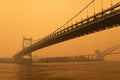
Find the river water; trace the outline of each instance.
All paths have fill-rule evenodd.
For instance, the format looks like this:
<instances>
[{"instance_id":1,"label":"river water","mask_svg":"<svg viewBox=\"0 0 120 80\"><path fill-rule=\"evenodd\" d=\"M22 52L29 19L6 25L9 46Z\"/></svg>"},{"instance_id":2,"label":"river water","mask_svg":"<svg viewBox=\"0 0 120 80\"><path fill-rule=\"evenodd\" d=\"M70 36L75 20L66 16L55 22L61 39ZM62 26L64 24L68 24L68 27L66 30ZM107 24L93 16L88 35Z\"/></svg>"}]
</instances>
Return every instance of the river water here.
<instances>
[{"instance_id":1,"label":"river water","mask_svg":"<svg viewBox=\"0 0 120 80\"><path fill-rule=\"evenodd\" d=\"M6 63L0 63L0 80L120 80L120 62L86 62L80 63L80 62L78 63L72 62L70 63L36 63L35 65L35 63L31 65L16 64L8 63L10 64Z\"/></svg>"}]
</instances>

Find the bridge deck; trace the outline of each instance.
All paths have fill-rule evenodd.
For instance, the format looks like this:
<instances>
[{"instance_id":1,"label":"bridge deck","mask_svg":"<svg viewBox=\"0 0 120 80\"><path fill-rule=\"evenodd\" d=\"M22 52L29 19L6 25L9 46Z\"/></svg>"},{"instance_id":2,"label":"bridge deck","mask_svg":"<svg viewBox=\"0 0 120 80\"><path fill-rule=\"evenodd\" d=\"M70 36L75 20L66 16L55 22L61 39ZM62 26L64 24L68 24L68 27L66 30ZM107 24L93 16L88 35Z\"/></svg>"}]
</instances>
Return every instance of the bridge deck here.
<instances>
[{"instance_id":1,"label":"bridge deck","mask_svg":"<svg viewBox=\"0 0 120 80\"><path fill-rule=\"evenodd\" d=\"M19 52L15 55L14 54L14 58L19 58L23 56L28 54L29 53L42 48L55 44L61 42L72 39L78 37L84 36L88 34L89 34L103 30L110 29L108 28L116 27L120 25L120 8L119 10L120 4L116 4L118 5L114 5L114 6L103 11L88 18L75 24L73 24L73 25L66 28L58 32L52 34L46 37L35 43L31 46L26 48L23 50Z\"/></svg>"}]
</instances>

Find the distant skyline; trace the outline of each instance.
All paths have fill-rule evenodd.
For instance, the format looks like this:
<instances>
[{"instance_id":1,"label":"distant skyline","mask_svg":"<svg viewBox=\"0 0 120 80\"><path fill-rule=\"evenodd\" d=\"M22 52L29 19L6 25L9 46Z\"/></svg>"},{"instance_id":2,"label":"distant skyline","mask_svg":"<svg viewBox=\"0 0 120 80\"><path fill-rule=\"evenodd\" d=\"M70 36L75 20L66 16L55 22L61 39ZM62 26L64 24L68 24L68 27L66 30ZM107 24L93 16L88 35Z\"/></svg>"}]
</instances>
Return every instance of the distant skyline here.
<instances>
[{"instance_id":1,"label":"distant skyline","mask_svg":"<svg viewBox=\"0 0 120 80\"><path fill-rule=\"evenodd\" d=\"M33 40L41 39L42 37L46 36L58 28L68 20L72 17L79 11L87 4L92 0L89 0L43 0L1 0L0 3L0 38L1 36L0 45L0 58L3 57L11 57L15 54L21 49L22 49L22 42L23 36L27 37L31 37L32 35ZM46 48L33 52L33 58L37 58L51 56L68 56L77 55L90 54L94 53L94 51L98 49L103 51L104 50L110 47L120 44L120 36L119 38L120 31L120 27L115 27L117 28L114 28L99 32L82 37L77 38L72 40L66 41ZM110 0L107 1L103 0L103 7L105 8L109 6L110 6ZM101 8L98 3L100 3L101 2L96 2L96 6L95 8L98 13ZM113 55L112 57L108 56L108 59L119 59L120 55L119 56ZM114 4L120 0L112 0ZM120 52L120 50L116 51L119 52Z\"/></svg>"}]
</instances>

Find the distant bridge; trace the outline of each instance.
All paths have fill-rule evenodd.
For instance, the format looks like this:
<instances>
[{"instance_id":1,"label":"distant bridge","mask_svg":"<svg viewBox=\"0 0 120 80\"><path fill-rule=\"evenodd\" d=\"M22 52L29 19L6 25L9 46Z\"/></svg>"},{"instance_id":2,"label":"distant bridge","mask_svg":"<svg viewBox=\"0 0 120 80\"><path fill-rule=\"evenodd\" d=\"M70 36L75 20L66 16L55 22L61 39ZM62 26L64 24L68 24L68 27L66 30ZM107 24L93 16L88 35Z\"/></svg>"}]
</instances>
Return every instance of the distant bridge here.
<instances>
[{"instance_id":1,"label":"distant bridge","mask_svg":"<svg viewBox=\"0 0 120 80\"><path fill-rule=\"evenodd\" d=\"M107 55L114 54L120 54L120 52L118 53L113 53L113 51L120 49L120 45L115 45L117 46L114 46L105 50L102 52L101 53L101 57L103 58L107 56Z\"/></svg>"},{"instance_id":2,"label":"distant bridge","mask_svg":"<svg viewBox=\"0 0 120 80\"><path fill-rule=\"evenodd\" d=\"M24 49L17 53L13 56L15 60L22 60L24 56L29 55L31 60L31 52L35 51L39 49L45 48L45 47L59 43L65 41L75 38L87 35L93 33L104 30L115 27L118 27L120 24L120 2L119 2L116 4L115 4L108 8L103 10L103 8L101 12L97 13L93 12L95 13L91 16L88 16L88 14L87 14L87 18L83 19L82 20L82 17L80 21L73 24L65 28L62 28L65 26L73 19L81 13L93 3L94 3L95 0L94 0L90 2L87 6L71 19L60 28L55 31L49 35L43 38L37 42L28 47L24 48ZM107 55L107 51L106 54L103 55L105 56Z\"/></svg>"},{"instance_id":3,"label":"distant bridge","mask_svg":"<svg viewBox=\"0 0 120 80\"><path fill-rule=\"evenodd\" d=\"M104 61L104 59L107 55L116 54L120 54L120 52L113 52L120 49L120 45L116 45L116 46L111 47L103 51L97 50L96 49L95 54L83 55L86 57L90 60L92 60L95 61L93 60L100 61Z\"/></svg>"}]
</instances>

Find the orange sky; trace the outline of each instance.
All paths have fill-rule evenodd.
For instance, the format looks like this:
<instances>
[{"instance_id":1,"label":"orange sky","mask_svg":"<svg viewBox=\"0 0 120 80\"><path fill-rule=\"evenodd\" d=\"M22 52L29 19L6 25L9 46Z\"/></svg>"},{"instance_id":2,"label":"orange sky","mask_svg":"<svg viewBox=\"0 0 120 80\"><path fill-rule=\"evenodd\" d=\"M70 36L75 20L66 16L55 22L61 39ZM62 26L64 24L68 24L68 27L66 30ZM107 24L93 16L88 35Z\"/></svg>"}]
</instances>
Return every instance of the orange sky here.
<instances>
[{"instance_id":1,"label":"orange sky","mask_svg":"<svg viewBox=\"0 0 120 80\"><path fill-rule=\"evenodd\" d=\"M92 0L89 0L43 0L0 0L0 46L0 57L11 57L16 53L18 52L18 49L21 45L22 47L22 40L23 36L29 37L33 36L32 37L34 40L39 39L47 35L58 28L73 16L79 11L87 4ZM98 49L103 50L104 50L115 45L120 44L120 38L118 37L120 33L120 27L118 27L104 31L96 33L86 36L75 39L65 42L55 45L39 50L34 52L34 58L40 56L40 57L55 56L69 56L74 55L87 54L94 53L94 50ZM96 0L95 4L96 6L96 12L99 12L101 9L100 5L100 1ZM104 4L102 5L106 8L110 6L110 0L103 0ZM112 0L114 4L120 0ZM89 12L89 14L92 14L92 11L90 7ZM113 58L120 57L120 54L119 57L117 56L110 57ZM120 51L120 50L118 51L119 53Z\"/></svg>"}]
</instances>

